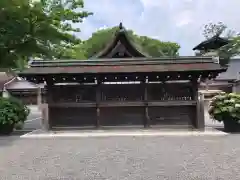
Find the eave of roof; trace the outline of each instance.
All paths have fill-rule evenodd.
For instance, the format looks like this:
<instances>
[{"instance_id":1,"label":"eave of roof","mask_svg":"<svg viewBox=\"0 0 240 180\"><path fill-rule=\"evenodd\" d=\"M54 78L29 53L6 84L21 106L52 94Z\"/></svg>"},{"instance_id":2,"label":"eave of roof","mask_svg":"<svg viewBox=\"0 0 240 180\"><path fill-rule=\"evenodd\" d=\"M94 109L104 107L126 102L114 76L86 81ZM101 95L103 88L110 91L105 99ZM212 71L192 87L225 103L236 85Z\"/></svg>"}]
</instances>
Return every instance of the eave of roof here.
<instances>
[{"instance_id":1,"label":"eave of roof","mask_svg":"<svg viewBox=\"0 0 240 180\"><path fill-rule=\"evenodd\" d=\"M209 44L214 44L216 47L215 48L211 47L211 49L217 49L223 46L228 44L230 41L224 38L217 36L215 36L211 38L202 42L192 49L194 50L198 50L209 49L205 46L211 45ZM219 45L216 45L217 44Z\"/></svg>"},{"instance_id":2,"label":"eave of roof","mask_svg":"<svg viewBox=\"0 0 240 180\"><path fill-rule=\"evenodd\" d=\"M130 64L134 64L132 65L141 64L156 64L177 63L201 63L199 62L205 63L203 62L213 63L215 62L213 58L212 57L204 56L182 56L180 57L166 57L150 58L146 57L132 58L118 58L100 59L80 60L32 60L30 64L29 62L29 67L35 67L56 66L56 67L63 66L77 66L98 65L112 65L123 64L121 65Z\"/></svg>"},{"instance_id":3,"label":"eave of roof","mask_svg":"<svg viewBox=\"0 0 240 180\"><path fill-rule=\"evenodd\" d=\"M15 77L15 76L8 72L0 72L0 89L2 89L5 84L10 81L14 79Z\"/></svg>"},{"instance_id":4,"label":"eave of roof","mask_svg":"<svg viewBox=\"0 0 240 180\"><path fill-rule=\"evenodd\" d=\"M37 89L38 87L37 85L31 82L27 81L23 79L20 80L16 78L17 79L13 82L8 84L6 84L5 88L10 90L19 89Z\"/></svg>"},{"instance_id":5,"label":"eave of roof","mask_svg":"<svg viewBox=\"0 0 240 180\"><path fill-rule=\"evenodd\" d=\"M57 74L86 74L91 73L89 74L96 73L116 73L151 72L166 72L189 71L226 71L219 64L215 63L211 57L198 57L192 56L194 57L169 58L171 57L165 58L135 58L125 59L127 58L119 59L111 59L97 60L77 61L73 60L69 61L64 60L52 61L32 61L29 68L19 74L23 75L24 74Z\"/></svg>"}]
</instances>

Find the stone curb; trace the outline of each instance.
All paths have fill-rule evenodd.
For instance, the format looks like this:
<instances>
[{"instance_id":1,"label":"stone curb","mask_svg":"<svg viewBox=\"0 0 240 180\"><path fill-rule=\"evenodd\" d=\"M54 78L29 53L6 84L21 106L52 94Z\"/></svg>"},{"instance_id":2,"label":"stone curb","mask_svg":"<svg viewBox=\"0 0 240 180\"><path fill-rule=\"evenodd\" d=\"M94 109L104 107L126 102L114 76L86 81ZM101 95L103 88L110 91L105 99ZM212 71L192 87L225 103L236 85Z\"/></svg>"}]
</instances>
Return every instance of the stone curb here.
<instances>
[{"instance_id":1,"label":"stone curb","mask_svg":"<svg viewBox=\"0 0 240 180\"><path fill-rule=\"evenodd\" d=\"M65 131L61 132L53 133L55 132L36 133L32 132L21 136L21 138L53 138L76 137L124 137L147 136L176 136L174 137L183 136L221 136L228 135L227 133L219 131L209 131L201 132L195 131L191 132L187 131L183 131L177 132L179 131L173 132L116 132L118 131L114 132L63 132Z\"/></svg>"}]
</instances>

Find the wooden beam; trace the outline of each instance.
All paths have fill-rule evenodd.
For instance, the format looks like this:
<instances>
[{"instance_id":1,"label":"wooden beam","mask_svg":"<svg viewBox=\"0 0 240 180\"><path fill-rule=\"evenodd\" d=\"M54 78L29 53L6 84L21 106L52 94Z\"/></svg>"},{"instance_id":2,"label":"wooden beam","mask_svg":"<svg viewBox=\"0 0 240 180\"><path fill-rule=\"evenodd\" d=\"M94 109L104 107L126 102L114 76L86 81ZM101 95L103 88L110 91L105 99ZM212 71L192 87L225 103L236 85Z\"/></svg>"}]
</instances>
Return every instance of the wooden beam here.
<instances>
[{"instance_id":1,"label":"wooden beam","mask_svg":"<svg viewBox=\"0 0 240 180\"><path fill-rule=\"evenodd\" d=\"M144 89L144 101L145 115L145 119L144 126L145 128L150 127L149 110L148 112L148 80L146 77L144 81L142 81Z\"/></svg>"},{"instance_id":2,"label":"wooden beam","mask_svg":"<svg viewBox=\"0 0 240 180\"><path fill-rule=\"evenodd\" d=\"M191 81L191 88L192 86L191 91L191 96L192 100L195 100L195 102L198 98L198 88L199 84L197 78L193 78Z\"/></svg>"},{"instance_id":3,"label":"wooden beam","mask_svg":"<svg viewBox=\"0 0 240 180\"><path fill-rule=\"evenodd\" d=\"M193 78L191 82L192 84L192 99L197 102L196 106L196 110L195 114L196 114L195 118L194 118L192 123L194 127L200 130L204 130L205 125L204 110L204 98L203 94L198 92L198 88L199 84L196 78Z\"/></svg>"},{"instance_id":4,"label":"wooden beam","mask_svg":"<svg viewBox=\"0 0 240 180\"><path fill-rule=\"evenodd\" d=\"M179 101L181 100L175 101L173 100L169 101L162 101L158 100L160 101L145 101L140 102L128 101L122 102L118 101L114 101L102 102L98 104L95 102L75 103L77 102L70 103L66 102L60 103L51 103L50 106L53 107L67 107L71 108L72 107L79 107L83 108L96 107L102 108L103 107L147 107L157 106L161 107L178 106L194 106L198 103L196 101L192 100L187 100Z\"/></svg>"},{"instance_id":5,"label":"wooden beam","mask_svg":"<svg viewBox=\"0 0 240 180\"><path fill-rule=\"evenodd\" d=\"M204 107L204 94L202 93L198 93L198 99L196 109L197 109L196 116L196 128L200 130L204 131L205 127L205 122Z\"/></svg>"},{"instance_id":6,"label":"wooden beam","mask_svg":"<svg viewBox=\"0 0 240 180\"><path fill-rule=\"evenodd\" d=\"M52 80L48 79L46 79L46 84L47 82L46 88L47 86L46 97L46 104L45 106L46 110L44 111L48 112L46 114L48 121L48 128L51 129L52 129L52 121L54 118L58 118L57 117L53 117L51 113L51 109L50 106L49 108L50 104L54 103L53 100L53 88L54 84L53 84Z\"/></svg>"},{"instance_id":7,"label":"wooden beam","mask_svg":"<svg viewBox=\"0 0 240 180\"><path fill-rule=\"evenodd\" d=\"M187 101L183 100L184 101L177 100L179 101L156 101L152 102L154 101L149 101L148 103L148 107L153 106L165 107L176 106L195 106L197 102L196 101L186 100Z\"/></svg>"},{"instance_id":8,"label":"wooden beam","mask_svg":"<svg viewBox=\"0 0 240 180\"><path fill-rule=\"evenodd\" d=\"M96 116L97 114L96 119L96 127L99 128L100 126L100 109L101 95L101 91L100 87L101 89L101 84L100 82L96 80L97 81L96 90Z\"/></svg>"}]
</instances>

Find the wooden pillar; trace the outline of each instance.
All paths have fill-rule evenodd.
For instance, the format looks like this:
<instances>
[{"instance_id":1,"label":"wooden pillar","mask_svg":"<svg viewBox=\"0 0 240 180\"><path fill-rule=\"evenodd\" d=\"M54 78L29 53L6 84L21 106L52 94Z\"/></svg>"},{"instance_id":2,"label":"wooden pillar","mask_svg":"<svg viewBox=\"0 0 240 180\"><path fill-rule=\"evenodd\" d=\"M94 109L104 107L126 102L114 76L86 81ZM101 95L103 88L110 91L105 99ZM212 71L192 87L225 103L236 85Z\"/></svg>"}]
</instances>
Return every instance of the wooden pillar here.
<instances>
[{"instance_id":1,"label":"wooden pillar","mask_svg":"<svg viewBox=\"0 0 240 180\"><path fill-rule=\"evenodd\" d=\"M198 128L198 122L197 124L198 120L198 86L197 88L198 84L197 79L193 78L191 81L191 98L192 100L197 102L194 113L194 116L191 116L191 123L194 128Z\"/></svg>"},{"instance_id":2,"label":"wooden pillar","mask_svg":"<svg viewBox=\"0 0 240 180\"><path fill-rule=\"evenodd\" d=\"M194 127L200 130L203 130L205 127L204 109L204 99L203 94L199 93L198 92L198 84L197 79L193 79L192 82L192 99L197 102L196 109L196 113L194 114L196 114L195 118L193 122Z\"/></svg>"},{"instance_id":3,"label":"wooden pillar","mask_svg":"<svg viewBox=\"0 0 240 180\"><path fill-rule=\"evenodd\" d=\"M47 95L46 100L46 102L49 104L51 104L53 101L52 95L53 91L52 93L53 89L53 84L47 84L46 88L47 86L47 92L46 97Z\"/></svg>"},{"instance_id":4,"label":"wooden pillar","mask_svg":"<svg viewBox=\"0 0 240 180\"><path fill-rule=\"evenodd\" d=\"M204 112L205 114L204 109L204 94L202 93L198 93L197 109L197 129L202 130L200 131L204 131L205 127L205 116Z\"/></svg>"},{"instance_id":5,"label":"wooden pillar","mask_svg":"<svg viewBox=\"0 0 240 180\"><path fill-rule=\"evenodd\" d=\"M2 93L2 97L7 98L9 97L9 93L5 86L4 85Z\"/></svg>"},{"instance_id":6,"label":"wooden pillar","mask_svg":"<svg viewBox=\"0 0 240 180\"><path fill-rule=\"evenodd\" d=\"M144 91L144 101L145 117L144 126L145 128L150 127L149 113L148 102L148 79L145 79L141 82L143 83Z\"/></svg>"},{"instance_id":7,"label":"wooden pillar","mask_svg":"<svg viewBox=\"0 0 240 180\"><path fill-rule=\"evenodd\" d=\"M52 126L51 122L52 118L58 118L56 117L52 117L51 114L51 107L49 106L52 102L53 101L52 97L53 91L53 85L55 85L51 82L48 82L46 88L47 86L46 99L46 103L45 103L42 105L43 109L42 107L43 120L42 125L43 123L43 127L45 130L49 130L53 127Z\"/></svg>"},{"instance_id":8,"label":"wooden pillar","mask_svg":"<svg viewBox=\"0 0 240 180\"><path fill-rule=\"evenodd\" d=\"M195 78L191 80L192 89L191 94L191 99L194 100L198 100L198 83L197 78L196 80Z\"/></svg>"},{"instance_id":9,"label":"wooden pillar","mask_svg":"<svg viewBox=\"0 0 240 180\"><path fill-rule=\"evenodd\" d=\"M41 105L42 119L42 123L41 121L42 127L42 129L47 131L50 130L49 119L49 111L48 113L49 108L47 103L45 103Z\"/></svg>"},{"instance_id":10,"label":"wooden pillar","mask_svg":"<svg viewBox=\"0 0 240 180\"><path fill-rule=\"evenodd\" d=\"M235 86L237 86L235 82L232 87L232 93L237 93L237 87Z\"/></svg>"},{"instance_id":11,"label":"wooden pillar","mask_svg":"<svg viewBox=\"0 0 240 180\"><path fill-rule=\"evenodd\" d=\"M38 86L37 91L37 105L39 110L41 110L42 102L42 97L41 88L42 87Z\"/></svg>"},{"instance_id":12,"label":"wooden pillar","mask_svg":"<svg viewBox=\"0 0 240 180\"><path fill-rule=\"evenodd\" d=\"M236 80L233 84L232 91L234 93L240 93L240 80Z\"/></svg>"},{"instance_id":13,"label":"wooden pillar","mask_svg":"<svg viewBox=\"0 0 240 180\"><path fill-rule=\"evenodd\" d=\"M97 114L96 119L96 127L99 128L100 126L100 109L101 95L101 88L100 90L101 86L101 84L98 80L97 82L96 89L96 116Z\"/></svg>"}]
</instances>

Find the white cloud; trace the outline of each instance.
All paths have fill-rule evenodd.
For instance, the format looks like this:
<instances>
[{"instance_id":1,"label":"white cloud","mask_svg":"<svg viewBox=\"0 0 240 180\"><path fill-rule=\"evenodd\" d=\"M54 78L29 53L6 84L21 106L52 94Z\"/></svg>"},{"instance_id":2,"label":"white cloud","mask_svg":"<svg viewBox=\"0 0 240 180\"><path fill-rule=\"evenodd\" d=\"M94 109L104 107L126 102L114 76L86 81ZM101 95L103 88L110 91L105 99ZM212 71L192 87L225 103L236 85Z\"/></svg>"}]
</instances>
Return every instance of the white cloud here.
<instances>
[{"instance_id":1,"label":"white cloud","mask_svg":"<svg viewBox=\"0 0 240 180\"><path fill-rule=\"evenodd\" d=\"M193 23L192 12L191 10L186 10L184 11L183 11L176 16L175 23L177 27L181 27L185 25L189 25L192 21Z\"/></svg>"},{"instance_id":2,"label":"white cloud","mask_svg":"<svg viewBox=\"0 0 240 180\"><path fill-rule=\"evenodd\" d=\"M82 31L78 36L85 38L89 37L91 33L102 27L109 27L118 25L121 20L126 28L133 29L138 34L154 37L158 37L158 39L166 41L175 41L181 45L180 55L193 55L192 48L203 40L202 32L204 24L211 22L215 22L222 21L231 28L239 32L240 30L240 23L236 23L240 21L239 11L240 1L238 0L113 0L85 0L86 9L95 12L93 16L86 19L83 24L79 25Z\"/></svg>"},{"instance_id":3,"label":"white cloud","mask_svg":"<svg viewBox=\"0 0 240 180\"><path fill-rule=\"evenodd\" d=\"M145 7L162 7L168 4L167 1L163 1L153 0L140 0L144 6Z\"/></svg>"}]
</instances>

